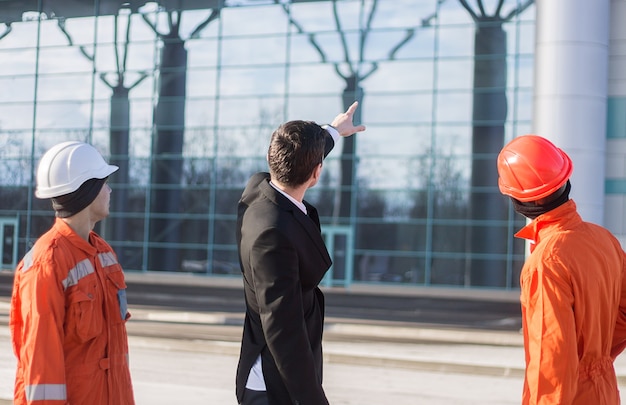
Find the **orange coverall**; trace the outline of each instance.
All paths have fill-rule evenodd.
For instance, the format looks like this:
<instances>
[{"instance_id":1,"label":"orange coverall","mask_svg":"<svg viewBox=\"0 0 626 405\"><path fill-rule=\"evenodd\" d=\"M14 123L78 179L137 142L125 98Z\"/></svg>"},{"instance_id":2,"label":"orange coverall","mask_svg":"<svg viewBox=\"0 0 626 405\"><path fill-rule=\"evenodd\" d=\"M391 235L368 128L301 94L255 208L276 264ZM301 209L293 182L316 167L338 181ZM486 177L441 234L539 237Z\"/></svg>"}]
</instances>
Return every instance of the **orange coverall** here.
<instances>
[{"instance_id":1,"label":"orange coverall","mask_svg":"<svg viewBox=\"0 0 626 405\"><path fill-rule=\"evenodd\" d=\"M125 405L134 403L128 360L128 348L125 322L129 317L126 302L124 274L111 247L94 232L90 232L89 243L76 234L63 220L57 219L52 228L40 238L19 264L15 273L11 304L10 325L13 347L17 360L17 367L14 396L14 404L59 405Z\"/></svg>"},{"instance_id":2,"label":"orange coverall","mask_svg":"<svg viewBox=\"0 0 626 405\"><path fill-rule=\"evenodd\" d=\"M613 361L624 348L626 340L626 284L624 252L619 243L605 228L583 221L577 212L575 202L571 200L557 208L541 215L519 231L515 236L532 241L531 252L521 272L521 298L526 367L522 404L573 404L584 405L599 404L606 405L619 404L620 400Z\"/></svg>"}]
</instances>

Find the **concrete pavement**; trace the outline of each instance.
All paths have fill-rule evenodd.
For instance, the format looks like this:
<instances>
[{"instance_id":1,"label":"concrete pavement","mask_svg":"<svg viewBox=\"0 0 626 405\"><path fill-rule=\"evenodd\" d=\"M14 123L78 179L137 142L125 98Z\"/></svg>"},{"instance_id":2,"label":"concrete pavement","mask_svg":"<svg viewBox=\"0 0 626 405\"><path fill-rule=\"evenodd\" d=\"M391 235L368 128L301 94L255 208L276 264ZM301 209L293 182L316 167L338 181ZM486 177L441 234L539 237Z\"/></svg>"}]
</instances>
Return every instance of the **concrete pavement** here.
<instances>
[{"instance_id":1,"label":"concrete pavement","mask_svg":"<svg viewBox=\"0 0 626 405\"><path fill-rule=\"evenodd\" d=\"M348 292L325 290L330 302L324 338L325 368L325 386L333 404L414 404L443 405L480 403L507 404L519 403L524 365L522 341L515 309L517 304L510 293L507 297L488 296L445 297L422 295L411 296L408 292L353 291ZM243 317L240 287L232 279L219 281L182 276L131 275L128 280L131 319L128 323L131 351L131 366L138 404L156 405L177 403L196 404L233 404L234 377ZM9 303L5 283L0 305L0 405L10 402L15 362L8 341L8 321ZM615 364L620 384L626 386L626 355L619 357Z\"/></svg>"},{"instance_id":2,"label":"concrete pavement","mask_svg":"<svg viewBox=\"0 0 626 405\"><path fill-rule=\"evenodd\" d=\"M389 366L431 371L464 372L486 375L523 375L522 335L518 332L472 330L455 328L415 327L391 322L374 324L365 322L351 322L331 318L326 321L324 336L324 351L327 361L351 364L365 364L377 366ZM127 328L131 336L172 338L203 342L203 347L218 354L238 355L242 323L231 314L183 312L150 308L134 308Z\"/></svg>"},{"instance_id":3,"label":"concrete pavement","mask_svg":"<svg viewBox=\"0 0 626 405\"><path fill-rule=\"evenodd\" d=\"M510 332L416 327L394 322L374 324L357 320L350 323L342 319L330 318L325 333L325 389L333 405L398 404L452 405L457 404L517 404L522 380L523 355L519 333ZM169 405L174 403L234 405L234 376L237 360L241 330L241 316L230 313L210 313L183 311L151 307L131 307L132 317L128 324L132 373L137 405ZM0 405L10 404L15 363L10 346L7 324L9 307L8 298L0 298Z\"/></svg>"},{"instance_id":4,"label":"concrete pavement","mask_svg":"<svg viewBox=\"0 0 626 405\"><path fill-rule=\"evenodd\" d=\"M439 405L485 405L512 405L518 403L522 381L520 377L504 377L445 372L431 372L399 367L344 363L326 359L324 371L324 388L332 405L393 405L414 404ZM175 404L198 405L235 405L234 388L234 377L238 356L225 352L236 351L236 343L222 342L222 353L217 353L219 345L214 342L130 336L129 340L131 370L136 401L137 405L170 405ZM12 381L14 359L7 357L9 346L5 328L0 328L0 382ZM0 405L10 404L11 387L2 383L0 387Z\"/></svg>"},{"instance_id":5,"label":"concrete pavement","mask_svg":"<svg viewBox=\"0 0 626 405\"><path fill-rule=\"evenodd\" d=\"M415 404L438 405L476 404L511 405L519 403L523 377L523 350L517 335L497 331L469 333L453 329L419 328L413 329L394 325L376 326L376 339L368 339L366 325L332 324L325 337L325 389L332 405L362 405ZM234 380L239 344L235 337L241 329L221 314L197 314L132 307L133 318L128 324L132 375L137 405L205 404L234 405ZM15 363L10 346L7 326L0 326L0 405L10 404ZM0 323L6 324L8 303L4 299L0 303ZM626 363L620 358L616 367L623 383L626 376ZM221 340L213 340L217 334L213 328L227 327ZM152 328L158 328L165 337L156 336ZM207 328L206 338L202 338L203 328ZM622 385L621 390L626 392L626 386Z\"/></svg>"}]
</instances>

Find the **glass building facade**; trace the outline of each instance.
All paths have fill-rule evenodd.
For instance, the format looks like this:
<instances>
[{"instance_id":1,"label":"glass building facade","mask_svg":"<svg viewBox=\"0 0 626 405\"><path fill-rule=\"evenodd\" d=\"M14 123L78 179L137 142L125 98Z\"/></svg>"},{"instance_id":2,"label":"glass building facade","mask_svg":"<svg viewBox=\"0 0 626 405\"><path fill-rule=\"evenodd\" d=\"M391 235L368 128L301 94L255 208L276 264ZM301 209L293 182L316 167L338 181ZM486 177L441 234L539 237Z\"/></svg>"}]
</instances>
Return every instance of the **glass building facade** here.
<instances>
[{"instance_id":1,"label":"glass building facade","mask_svg":"<svg viewBox=\"0 0 626 405\"><path fill-rule=\"evenodd\" d=\"M400 285L517 288L525 244L512 236L525 223L498 191L495 158L502 145L513 137L531 131L535 14L533 2L506 0L503 6L447 0L234 1L4 1L0 2L0 216L3 268L10 269L54 220L50 202L34 198L36 166L43 152L61 140L89 141L121 169L108 180L112 188L111 215L95 229L114 247L126 271L192 272L215 276L239 276L235 236L237 202L250 174L267 170L265 156L271 132L282 122L300 118L326 124L356 100L361 103L355 120L368 126L366 131L341 141L325 161L322 181L304 197L320 210L323 232L335 264L323 283L345 287L353 283L391 283Z\"/></svg>"}]
</instances>

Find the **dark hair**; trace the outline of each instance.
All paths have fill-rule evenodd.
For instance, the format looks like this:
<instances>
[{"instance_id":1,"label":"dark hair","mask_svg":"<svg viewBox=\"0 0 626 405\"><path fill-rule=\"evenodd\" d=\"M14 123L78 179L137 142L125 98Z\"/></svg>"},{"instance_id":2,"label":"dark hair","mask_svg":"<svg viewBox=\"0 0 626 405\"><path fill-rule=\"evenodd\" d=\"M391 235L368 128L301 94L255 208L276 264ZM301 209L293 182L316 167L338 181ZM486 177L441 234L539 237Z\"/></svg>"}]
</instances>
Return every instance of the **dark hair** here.
<instances>
[{"instance_id":1,"label":"dark hair","mask_svg":"<svg viewBox=\"0 0 626 405\"><path fill-rule=\"evenodd\" d=\"M314 122L310 121L295 120L284 123L273 132L270 142L268 153L268 160L271 176L281 183L294 187L304 184L310 177L315 167L321 163L324 156L324 152L326 131Z\"/></svg>"}]
</instances>

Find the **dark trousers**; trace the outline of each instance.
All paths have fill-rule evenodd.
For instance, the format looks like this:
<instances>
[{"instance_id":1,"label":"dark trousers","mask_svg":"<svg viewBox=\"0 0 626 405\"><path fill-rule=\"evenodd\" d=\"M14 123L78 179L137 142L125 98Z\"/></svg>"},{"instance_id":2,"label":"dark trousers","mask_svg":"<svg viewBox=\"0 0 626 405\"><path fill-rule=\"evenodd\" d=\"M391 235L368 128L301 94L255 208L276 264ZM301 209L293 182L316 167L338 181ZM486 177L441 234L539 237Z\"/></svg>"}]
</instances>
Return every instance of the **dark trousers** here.
<instances>
[{"instance_id":1,"label":"dark trousers","mask_svg":"<svg viewBox=\"0 0 626 405\"><path fill-rule=\"evenodd\" d=\"M251 390L246 388L244 393L243 400L241 405L269 405L268 397L265 391L257 391Z\"/></svg>"}]
</instances>

